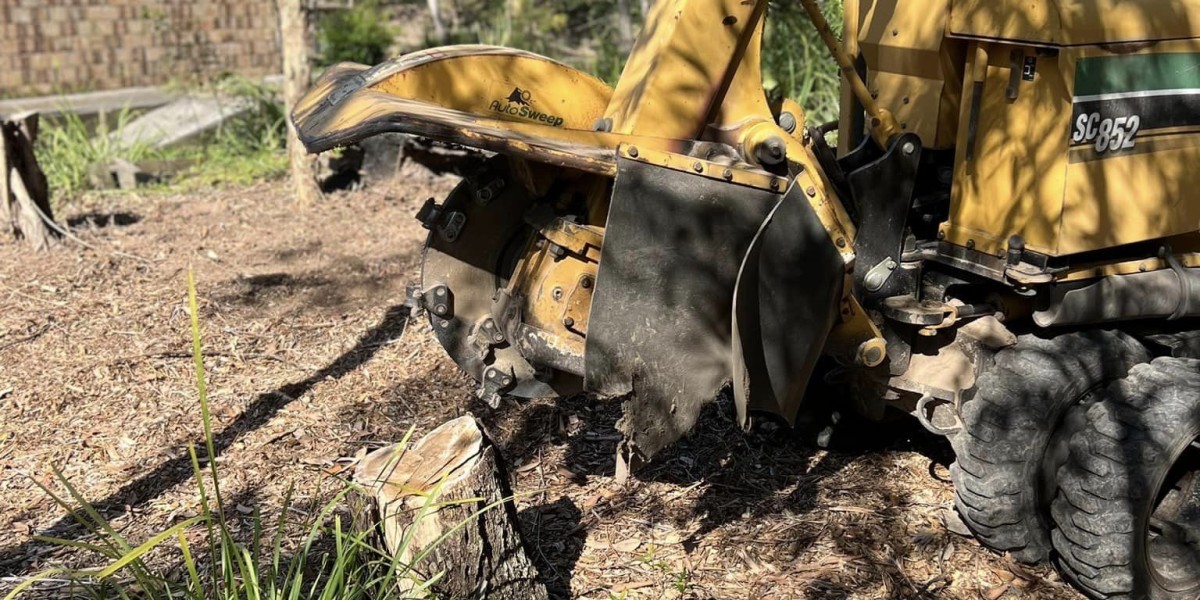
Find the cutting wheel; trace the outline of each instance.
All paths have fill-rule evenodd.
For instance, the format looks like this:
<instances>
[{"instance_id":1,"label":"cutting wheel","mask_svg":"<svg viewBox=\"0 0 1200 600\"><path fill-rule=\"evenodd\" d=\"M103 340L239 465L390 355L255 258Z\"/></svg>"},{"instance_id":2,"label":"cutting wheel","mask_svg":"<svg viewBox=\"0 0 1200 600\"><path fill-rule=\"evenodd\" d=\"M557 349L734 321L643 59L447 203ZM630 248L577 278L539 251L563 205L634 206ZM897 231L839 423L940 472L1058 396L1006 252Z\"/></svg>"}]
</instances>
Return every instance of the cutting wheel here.
<instances>
[{"instance_id":1,"label":"cutting wheel","mask_svg":"<svg viewBox=\"0 0 1200 600\"><path fill-rule=\"evenodd\" d=\"M570 395L582 391L582 379L575 375L532 365L507 340L512 336L496 325L508 320L497 318L503 310L501 294L521 257L527 250L536 234L526 222L523 217L536 201L511 175L507 159L498 157L488 161L478 173L463 180L446 199L432 227L425 247L422 271L422 289L435 335L452 359L465 371L481 383L481 397L492 399L495 394L531 398ZM516 298L507 310L519 309L520 298Z\"/></svg>"}]
</instances>

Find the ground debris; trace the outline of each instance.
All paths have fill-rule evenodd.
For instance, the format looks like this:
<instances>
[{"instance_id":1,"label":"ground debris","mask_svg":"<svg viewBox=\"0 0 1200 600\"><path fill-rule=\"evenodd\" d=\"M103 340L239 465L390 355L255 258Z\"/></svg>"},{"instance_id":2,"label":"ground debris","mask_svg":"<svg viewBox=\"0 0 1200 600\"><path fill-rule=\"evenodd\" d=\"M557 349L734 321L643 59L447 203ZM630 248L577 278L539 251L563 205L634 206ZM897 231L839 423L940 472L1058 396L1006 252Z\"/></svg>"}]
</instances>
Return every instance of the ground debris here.
<instances>
[{"instance_id":1,"label":"ground debris","mask_svg":"<svg viewBox=\"0 0 1200 600\"><path fill-rule=\"evenodd\" d=\"M125 536L143 540L197 507L186 444L200 440L199 410L192 381L185 280L189 268L196 272L222 482L233 505L274 516L290 487L306 512L332 494L356 452L397 442L412 425L418 435L469 411L478 415L513 470L517 507L533 560L545 575L552 597L853 599L936 598L977 600L990 594L1066 600L1079 598L1044 570L1019 567L950 532L942 511L953 500L949 484L930 475L930 463L948 464L947 446L903 422L861 427L841 450L821 450L779 427L743 434L725 400L705 412L697 431L618 487L614 475L620 402L580 397L505 403L495 411L476 401L471 384L436 345L428 321L408 318L404 285L418 277L423 229L412 217L427 197L443 197L455 182L406 163L394 188L342 193L307 208L289 201L282 182L182 196L100 194L66 210L65 219L92 224L78 233L96 249L74 247L42 256L32 277L16 258L26 251L11 242L0 244L0 574L22 578L49 564L71 564L72 555L46 551L31 535L66 535L61 514L29 478L51 485L50 466L61 468L83 494L120 521ZM117 243L124 253L155 258L149 263L111 254Z\"/></svg>"}]
</instances>

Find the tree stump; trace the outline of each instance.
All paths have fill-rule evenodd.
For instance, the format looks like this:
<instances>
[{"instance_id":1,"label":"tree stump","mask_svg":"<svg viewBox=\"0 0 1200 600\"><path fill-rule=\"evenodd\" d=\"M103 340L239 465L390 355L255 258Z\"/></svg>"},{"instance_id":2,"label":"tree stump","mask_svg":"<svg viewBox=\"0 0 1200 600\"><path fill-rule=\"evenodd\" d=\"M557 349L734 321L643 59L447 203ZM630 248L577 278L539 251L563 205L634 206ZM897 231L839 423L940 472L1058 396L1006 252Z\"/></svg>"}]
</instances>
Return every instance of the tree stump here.
<instances>
[{"instance_id":1,"label":"tree stump","mask_svg":"<svg viewBox=\"0 0 1200 600\"><path fill-rule=\"evenodd\" d=\"M504 600L544 600L549 596L525 550L506 472L496 450L470 415L448 422L428 434L407 451L397 445L379 449L365 457L355 471L354 480L370 494L366 499L368 526L379 532L383 549L401 565L407 565L419 581L441 576L430 592L440 598ZM396 581L404 598L413 593L416 582L402 576ZM417 564L412 564L416 556L428 550L428 554Z\"/></svg>"},{"instance_id":2,"label":"tree stump","mask_svg":"<svg viewBox=\"0 0 1200 600\"><path fill-rule=\"evenodd\" d=\"M38 135L39 119L37 113L28 113L0 119L0 227L6 227L12 235L39 250L48 249L58 241L60 233L50 226L53 220L47 179L37 162L33 147Z\"/></svg>"}]
</instances>

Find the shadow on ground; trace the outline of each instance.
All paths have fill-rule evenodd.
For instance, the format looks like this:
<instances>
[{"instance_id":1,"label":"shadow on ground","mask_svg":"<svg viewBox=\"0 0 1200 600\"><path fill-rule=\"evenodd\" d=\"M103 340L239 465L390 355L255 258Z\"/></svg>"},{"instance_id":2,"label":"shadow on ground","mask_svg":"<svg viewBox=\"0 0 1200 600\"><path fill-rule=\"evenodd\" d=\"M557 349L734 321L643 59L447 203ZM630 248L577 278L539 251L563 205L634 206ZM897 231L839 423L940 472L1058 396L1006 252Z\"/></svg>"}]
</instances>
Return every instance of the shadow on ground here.
<instances>
[{"instance_id":1,"label":"shadow on ground","mask_svg":"<svg viewBox=\"0 0 1200 600\"><path fill-rule=\"evenodd\" d=\"M123 227L132 225L139 222L143 219L138 215L126 212L89 212L68 218L67 225L71 228L86 228L99 229L113 227Z\"/></svg>"},{"instance_id":2,"label":"shadow on ground","mask_svg":"<svg viewBox=\"0 0 1200 600\"><path fill-rule=\"evenodd\" d=\"M895 597L933 598L942 580L910 582L896 564L913 551L904 522L896 517L911 501L904 485L894 481L896 453L919 453L930 461L930 471L947 466L953 457L948 444L904 416L879 424L843 417L827 450L816 447L816 430L794 430L768 420L746 433L736 424L729 394L705 408L695 430L635 473L632 482L619 490L600 517L634 515L647 522L669 522L679 529L692 528L682 546L690 555L716 531L735 537L783 522L796 523L776 535L739 544L747 559L785 565L813 559L807 555L819 538L833 539L838 554L856 558L868 567L860 570L866 579L889 588L908 590ZM533 462L553 447L564 447L562 465L549 465L576 485L586 485L595 477L613 477L621 401L600 401L579 396L557 400L509 404L494 412L480 405L475 408L514 466ZM558 531L567 530L571 539L554 538L554 543L569 547L563 558L544 549L551 574L569 573L578 557L572 545L582 545L588 533L569 507L564 507ZM862 591L862 579L853 583L818 576L807 584L817 598L842 598ZM692 495L646 493L646 488L665 483L673 490L697 490ZM869 490L871 498L841 498L842 490ZM539 514L559 510L556 504L528 509ZM525 520L527 532L537 525L532 519ZM829 506L833 501L846 502L846 506ZM812 526L818 518L824 525Z\"/></svg>"},{"instance_id":3,"label":"shadow on ground","mask_svg":"<svg viewBox=\"0 0 1200 600\"><path fill-rule=\"evenodd\" d=\"M356 345L323 368L304 379L258 395L232 424L214 434L214 447L217 453L223 452L239 439L269 422L279 411L306 393L316 384L327 379L340 379L372 358L384 344L401 336L409 319L408 307L391 307L377 324L361 335ZM180 445L172 454L177 457L167 461L106 497L91 503L102 515L110 516L145 505L168 490L192 477L193 471L185 445ZM49 548L45 545L31 540L0 549L0 576L16 575L22 572L21 563ZM75 541L88 533L69 517L63 517L38 534ZM191 441L198 449L206 446L202 438Z\"/></svg>"}]
</instances>

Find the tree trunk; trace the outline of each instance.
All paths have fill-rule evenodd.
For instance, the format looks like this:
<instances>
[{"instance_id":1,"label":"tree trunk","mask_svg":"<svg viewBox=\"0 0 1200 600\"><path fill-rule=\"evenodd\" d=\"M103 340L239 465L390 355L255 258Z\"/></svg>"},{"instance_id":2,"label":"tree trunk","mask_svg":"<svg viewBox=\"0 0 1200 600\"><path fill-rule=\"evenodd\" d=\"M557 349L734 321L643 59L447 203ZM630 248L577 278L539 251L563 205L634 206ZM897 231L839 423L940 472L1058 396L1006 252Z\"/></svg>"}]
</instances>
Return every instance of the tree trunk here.
<instances>
[{"instance_id":1,"label":"tree trunk","mask_svg":"<svg viewBox=\"0 0 1200 600\"><path fill-rule=\"evenodd\" d=\"M18 239L22 239L30 246L38 250L48 249L58 241L60 233L50 226L53 219L47 180L37 161L34 149L39 127L39 117L35 112L22 115L15 115L0 121L0 222Z\"/></svg>"},{"instance_id":2,"label":"tree trunk","mask_svg":"<svg viewBox=\"0 0 1200 600\"><path fill-rule=\"evenodd\" d=\"M302 0L277 0L284 74L283 93L287 114L288 139L287 144L291 175L297 201L301 203L311 203L319 199L321 193L316 181L316 159L308 154L299 140L290 115L296 104L311 85L311 72L307 31L307 17Z\"/></svg>"},{"instance_id":3,"label":"tree trunk","mask_svg":"<svg viewBox=\"0 0 1200 600\"><path fill-rule=\"evenodd\" d=\"M617 9L616 14L619 42L623 53L627 54L631 51L633 44L633 28L632 21L633 17L629 0L617 0Z\"/></svg>"},{"instance_id":4,"label":"tree trunk","mask_svg":"<svg viewBox=\"0 0 1200 600\"><path fill-rule=\"evenodd\" d=\"M440 0L428 0L428 5L434 26L437 39L440 44L445 44L447 39L447 34L441 17L441 13L439 9Z\"/></svg>"},{"instance_id":5,"label":"tree trunk","mask_svg":"<svg viewBox=\"0 0 1200 600\"><path fill-rule=\"evenodd\" d=\"M357 527L367 526L379 532L383 549L410 569L411 578L401 575L396 581L403 598L414 592L415 581L425 581L441 575L430 591L435 597L500 600L542 600L549 597L526 553L504 467L494 446L487 439L472 416L449 421L428 434L407 451L397 445L380 449L363 458L353 478L371 494L364 503L372 510L359 511ZM414 557L425 551L429 552L419 564L413 564ZM373 517L362 523L364 513Z\"/></svg>"}]
</instances>

